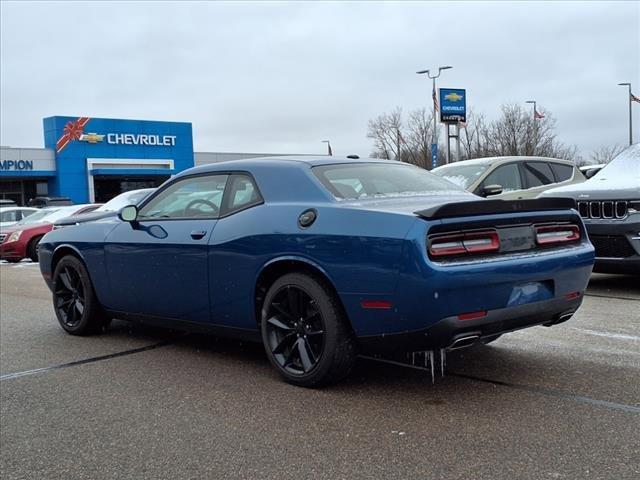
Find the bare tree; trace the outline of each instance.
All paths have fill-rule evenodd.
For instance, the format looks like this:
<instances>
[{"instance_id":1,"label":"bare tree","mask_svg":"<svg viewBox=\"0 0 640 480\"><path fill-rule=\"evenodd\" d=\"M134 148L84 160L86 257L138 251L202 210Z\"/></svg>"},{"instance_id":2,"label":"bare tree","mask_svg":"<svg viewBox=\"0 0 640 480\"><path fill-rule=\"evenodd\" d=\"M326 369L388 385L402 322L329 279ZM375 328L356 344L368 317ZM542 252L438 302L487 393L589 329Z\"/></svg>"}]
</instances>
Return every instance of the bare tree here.
<instances>
[{"instance_id":1,"label":"bare tree","mask_svg":"<svg viewBox=\"0 0 640 480\"><path fill-rule=\"evenodd\" d=\"M469 111L467 117L466 125L460 130L461 155L461 159L481 158L482 157L488 156L485 143L482 141L483 137L483 132L487 129L484 114L476 114L472 111Z\"/></svg>"},{"instance_id":2,"label":"bare tree","mask_svg":"<svg viewBox=\"0 0 640 480\"><path fill-rule=\"evenodd\" d=\"M413 111L410 113L407 127L406 142L408 162L425 168L430 168L431 148L433 125L433 116L424 108Z\"/></svg>"},{"instance_id":3,"label":"bare tree","mask_svg":"<svg viewBox=\"0 0 640 480\"><path fill-rule=\"evenodd\" d=\"M590 157L591 163L596 164L606 164L614 158L625 148L617 144L613 144L615 145L602 146L591 153Z\"/></svg>"},{"instance_id":4,"label":"bare tree","mask_svg":"<svg viewBox=\"0 0 640 480\"><path fill-rule=\"evenodd\" d=\"M371 155L378 158L393 159L400 160L402 151L402 108L396 107L391 113L383 113L374 119L369 121L367 137L373 139L375 151Z\"/></svg>"}]
</instances>

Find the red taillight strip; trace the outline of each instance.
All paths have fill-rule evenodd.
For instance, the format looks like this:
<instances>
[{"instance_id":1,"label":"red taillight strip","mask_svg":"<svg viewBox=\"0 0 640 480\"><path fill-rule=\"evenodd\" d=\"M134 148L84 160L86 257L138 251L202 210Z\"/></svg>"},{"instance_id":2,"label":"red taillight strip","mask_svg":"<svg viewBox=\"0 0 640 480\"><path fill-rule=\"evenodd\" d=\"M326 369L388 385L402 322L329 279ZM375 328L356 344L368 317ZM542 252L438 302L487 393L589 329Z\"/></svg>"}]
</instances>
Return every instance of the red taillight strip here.
<instances>
[{"instance_id":1,"label":"red taillight strip","mask_svg":"<svg viewBox=\"0 0 640 480\"><path fill-rule=\"evenodd\" d=\"M476 311L478 312L474 312L466 313L458 315L458 319L462 321L468 320L472 320L482 318L486 316L487 315L487 311Z\"/></svg>"},{"instance_id":2,"label":"red taillight strip","mask_svg":"<svg viewBox=\"0 0 640 480\"><path fill-rule=\"evenodd\" d=\"M497 232L493 230L488 231L461 233L437 236L431 239L429 249L430 254L435 257L463 254L485 253L499 250L500 246L499 238Z\"/></svg>"},{"instance_id":3,"label":"red taillight strip","mask_svg":"<svg viewBox=\"0 0 640 480\"><path fill-rule=\"evenodd\" d=\"M385 300L363 300L361 303L361 307L364 309L392 309L392 302Z\"/></svg>"},{"instance_id":4,"label":"red taillight strip","mask_svg":"<svg viewBox=\"0 0 640 480\"><path fill-rule=\"evenodd\" d=\"M536 243L539 245L547 245L551 244L571 242L579 240L581 238L579 226L571 224L567 224L565 225L549 225L537 226L535 227L536 235Z\"/></svg>"}]
</instances>

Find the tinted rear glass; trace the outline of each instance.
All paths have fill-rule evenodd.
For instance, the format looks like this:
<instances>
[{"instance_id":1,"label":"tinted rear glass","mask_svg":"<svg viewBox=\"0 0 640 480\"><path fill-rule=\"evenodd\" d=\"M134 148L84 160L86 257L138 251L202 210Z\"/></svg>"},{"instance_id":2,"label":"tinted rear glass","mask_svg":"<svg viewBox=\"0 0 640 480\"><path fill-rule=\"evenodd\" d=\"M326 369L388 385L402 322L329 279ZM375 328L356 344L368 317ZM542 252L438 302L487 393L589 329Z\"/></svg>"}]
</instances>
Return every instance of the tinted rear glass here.
<instances>
[{"instance_id":1,"label":"tinted rear glass","mask_svg":"<svg viewBox=\"0 0 640 480\"><path fill-rule=\"evenodd\" d=\"M465 191L451 183L436 176L421 168L405 164L394 164L361 163L357 164L344 164L319 166L312 169L314 173L328 190L336 197L342 199L352 199L397 196L428 195L439 192L450 192L459 193Z\"/></svg>"},{"instance_id":2,"label":"tinted rear glass","mask_svg":"<svg viewBox=\"0 0 640 480\"><path fill-rule=\"evenodd\" d=\"M544 162L526 162L524 165L524 169L525 179L527 183L527 187L530 188L555 183L554 177L548 164Z\"/></svg>"},{"instance_id":3,"label":"tinted rear glass","mask_svg":"<svg viewBox=\"0 0 640 480\"><path fill-rule=\"evenodd\" d=\"M549 163L555 175L558 182L569 180L572 176L573 171L573 167L569 165L560 164L556 163Z\"/></svg>"}]
</instances>

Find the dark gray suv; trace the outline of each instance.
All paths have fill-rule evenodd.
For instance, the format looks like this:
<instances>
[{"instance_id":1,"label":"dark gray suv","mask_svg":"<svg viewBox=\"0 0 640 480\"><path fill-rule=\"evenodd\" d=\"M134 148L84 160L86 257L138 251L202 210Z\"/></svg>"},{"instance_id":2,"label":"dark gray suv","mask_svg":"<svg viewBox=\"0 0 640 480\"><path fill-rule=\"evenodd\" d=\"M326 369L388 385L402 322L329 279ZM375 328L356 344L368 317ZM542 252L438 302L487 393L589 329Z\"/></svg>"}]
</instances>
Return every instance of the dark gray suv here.
<instances>
[{"instance_id":1,"label":"dark gray suv","mask_svg":"<svg viewBox=\"0 0 640 480\"><path fill-rule=\"evenodd\" d=\"M595 248L596 257L594 271L605 273L625 273L640 274L640 143L627 148L602 169L597 175L580 184L556 188L543 192L540 197L569 197L574 198L587 229L589 237Z\"/></svg>"}]
</instances>

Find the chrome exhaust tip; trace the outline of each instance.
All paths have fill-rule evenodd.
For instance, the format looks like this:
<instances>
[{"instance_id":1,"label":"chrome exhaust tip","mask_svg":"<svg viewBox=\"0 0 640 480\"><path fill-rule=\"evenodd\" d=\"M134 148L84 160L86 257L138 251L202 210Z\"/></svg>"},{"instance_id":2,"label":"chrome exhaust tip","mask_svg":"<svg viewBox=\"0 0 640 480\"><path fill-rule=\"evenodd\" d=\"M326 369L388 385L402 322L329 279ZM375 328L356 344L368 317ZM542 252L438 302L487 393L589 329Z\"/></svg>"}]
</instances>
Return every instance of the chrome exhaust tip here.
<instances>
[{"instance_id":1,"label":"chrome exhaust tip","mask_svg":"<svg viewBox=\"0 0 640 480\"><path fill-rule=\"evenodd\" d=\"M465 336L455 339L451 345L446 350L455 350L469 347L476 343L480 336L478 335L468 335L470 336Z\"/></svg>"}]
</instances>

